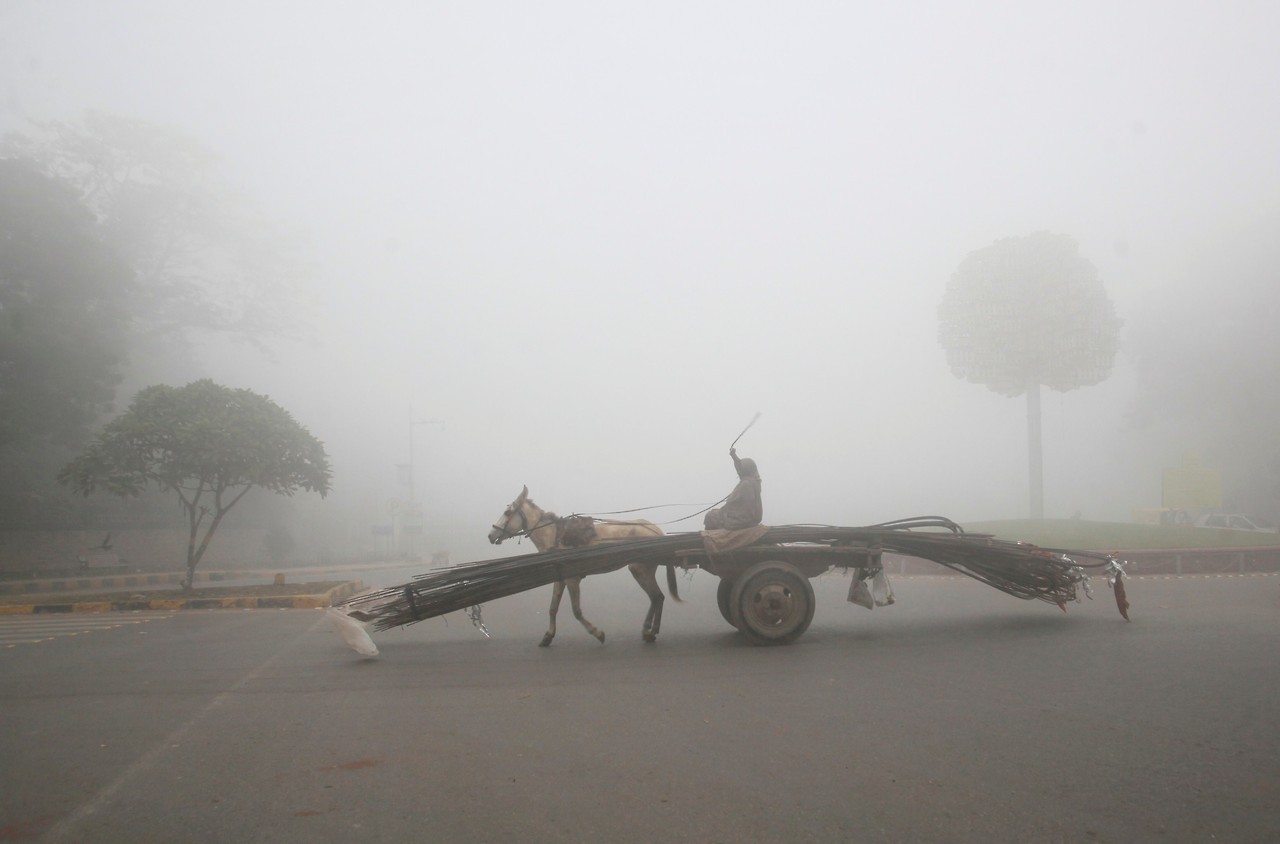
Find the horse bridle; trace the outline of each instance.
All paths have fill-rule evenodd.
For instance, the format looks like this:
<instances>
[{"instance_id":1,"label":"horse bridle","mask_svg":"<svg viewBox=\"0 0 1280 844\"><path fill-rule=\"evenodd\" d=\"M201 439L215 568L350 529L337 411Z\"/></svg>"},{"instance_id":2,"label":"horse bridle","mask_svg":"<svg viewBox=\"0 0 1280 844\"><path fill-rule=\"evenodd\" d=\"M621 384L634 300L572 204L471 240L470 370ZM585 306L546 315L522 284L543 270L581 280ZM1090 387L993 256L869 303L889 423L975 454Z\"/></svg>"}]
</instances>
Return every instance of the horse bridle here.
<instances>
[{"instance_id":1,"label":"horse bridle","mask_svg":"<svg viewBox=\"0 0 1280 844\"><path fill-rule=\"evenodd\" d=\"M491 526L498 531L503 539L529 535L532 531L556 523L554 518L544 523L541 520L530 528L523 506L516 508L510 505L504 512L504 525L495 524ZM515 515L519 515L521 522L521 530L512 532L509 528L510 519Z\"/></svg>"}]
</instances>

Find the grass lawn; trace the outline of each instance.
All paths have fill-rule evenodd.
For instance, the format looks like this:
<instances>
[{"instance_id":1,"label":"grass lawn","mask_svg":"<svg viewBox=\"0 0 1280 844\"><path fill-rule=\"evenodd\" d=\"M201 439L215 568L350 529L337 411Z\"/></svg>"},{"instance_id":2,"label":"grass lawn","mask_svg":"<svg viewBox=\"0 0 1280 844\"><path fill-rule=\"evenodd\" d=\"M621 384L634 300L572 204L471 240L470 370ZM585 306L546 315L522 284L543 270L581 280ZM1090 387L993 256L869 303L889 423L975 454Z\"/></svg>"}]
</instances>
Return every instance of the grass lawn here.
<instances>
[{"instance_id":1,"label":"grass lawn","mask_svg":"<svg viewBox=\"0 0 1280 844\"><path fill-rule=\"evenodd\" d=\"M1280 546L1280 533L1270 533L1184 526L1168 526L1061 519L1047 520L1006 520L962 523L966 532L991 534L1000 539L1022 541L1049 548L1073 548L1081 550L1109 550L1176 549Z\"/></svg>"}]
</instances>

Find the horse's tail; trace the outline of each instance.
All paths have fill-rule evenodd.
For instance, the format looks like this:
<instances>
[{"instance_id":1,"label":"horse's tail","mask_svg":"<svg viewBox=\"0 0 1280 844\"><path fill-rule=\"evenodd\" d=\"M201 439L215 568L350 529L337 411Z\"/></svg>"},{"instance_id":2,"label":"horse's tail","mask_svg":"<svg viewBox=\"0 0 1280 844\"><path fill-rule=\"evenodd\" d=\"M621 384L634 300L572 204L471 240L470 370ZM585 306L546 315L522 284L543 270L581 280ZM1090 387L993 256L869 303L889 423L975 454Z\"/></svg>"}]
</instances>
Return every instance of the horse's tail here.
<instances>
[{"instance_id":1,"label":"horse's tail","mask_svg":"<svg viewBox=\"0 0 1280 844\"><path fill-rule=\"evenodd\" d=\"M677 582L673 564L666 564L668 589L671 598L677 602L683 602L678 593Z\"/></svg>"}]
</instances>

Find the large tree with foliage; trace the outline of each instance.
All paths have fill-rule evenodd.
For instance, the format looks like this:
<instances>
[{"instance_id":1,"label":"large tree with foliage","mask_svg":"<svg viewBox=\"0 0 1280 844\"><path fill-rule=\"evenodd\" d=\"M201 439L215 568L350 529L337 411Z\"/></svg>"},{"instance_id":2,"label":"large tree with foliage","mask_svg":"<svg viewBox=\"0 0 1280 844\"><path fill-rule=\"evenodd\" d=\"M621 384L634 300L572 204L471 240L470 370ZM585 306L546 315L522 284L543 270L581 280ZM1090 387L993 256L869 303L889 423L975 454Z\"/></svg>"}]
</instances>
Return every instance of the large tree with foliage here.
<instances>
[{"instance_id":1,"label":"large tree with foliage","mask_svg":"<svg viewBox=\"0 0 1280 844\"><path fill-rule=\"evenodd\" d=\"M109 410L126 359L128 302L132 292L133 272L97 237L93 218L71 190L20 161L0 159L0 510L8 522L38 523L58 508L52 478L59 465L84 444L103 413Z\"/></svg>"},{"instance_id":2,"label":"large tree with foliage","mask_svg":"<svg viewBox=\"0 0 1280 844\"><path fill-rule=\"evenodd\" d=\"M109 423L94 443L59 472L59 482L87 495L100 488L121 496L135 496L151 484L178 496L189 526L185 588L190 588L196 568L227 513L254 487L289 496L300 490L317 492L323 497L330 489L331 467L322 443L269 398L247 390L227 388L206 379L178 388L159 384L140 391L126 412Z\"/></svg>"},{"instance_id":3,"label":"large tree with foliage","mask_svg":"<svg viewBox=\"0 0 1280 844\"><path fill-rule=\"evenodd\" d=\"M1280 390L1276 389L1275 364L1280 355L1280 245L1274 236L1280 217L1280 206L1246 223L1222 223L1221 230L1208 232L1208 247L1201 246L1179 264L1182 272L1149 294L1126 339L1136 364L1137 386L1130 418L1148 446L1160 449L1167 469L1176 466L1185 452L1196 452L1208 467L1221 471L1224 507L1280 520Z\"/></svg>"},{"instance_id":4,"label":"large tree with foliage","mask_svg":"<svg viewBox=\"0 0 1280 844\"><path fill-rule=\"evenodd\" d=\"M187 358L192 331L214 332L259 343L301 327L299 301L291 285L299 272L289 239L255 212L245 198L233 190L215 152L179 131L135 118L89 110L79 121L35 123L29 131L8 133L0 144L0 154L22 158L73 189L97 220L101 235L136 272L137 282L130 306L135 364L143 368L133 383L193 377L193 372L149 371L148 365Z\"/></svg>"},{"instance_id":5,"label":"large tree with foliage","mask_svg":"<svg viewBox=\"0 0 1280 844\"><path fill-rule=\"evenodd\" d=\"M1092 263L1081 256L1075 240L1066 235L1038 232L1026 236L1006 238L969 254L955 270L939 307L939 339L953 374L967 381L983 384L993 391L1009 397L1027 396L1028 437L1031 517L1043 518L1043 485L1040 392L1042 385L1061 392L1099 383L1109 377L1119 345L1120 321Z\"/></svg>"}]
</instances>

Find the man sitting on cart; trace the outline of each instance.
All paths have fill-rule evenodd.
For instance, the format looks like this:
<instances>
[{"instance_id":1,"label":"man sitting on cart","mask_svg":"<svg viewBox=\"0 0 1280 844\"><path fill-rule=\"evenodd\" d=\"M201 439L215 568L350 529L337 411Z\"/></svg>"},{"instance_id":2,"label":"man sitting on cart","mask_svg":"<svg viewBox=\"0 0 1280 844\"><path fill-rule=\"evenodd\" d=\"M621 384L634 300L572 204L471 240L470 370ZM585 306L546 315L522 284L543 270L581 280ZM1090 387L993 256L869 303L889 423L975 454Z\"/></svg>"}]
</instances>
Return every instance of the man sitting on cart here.
<instances>
[{"instance_id":1,"label":"man sitting on cart","mask_svg":"<svg viewBox=\"0 0 1280 844\"><path fill-rule=\"evenodd\" d=\"M762 482L755 461L749 458L739 458L735 449L731 447L729 452L740 480L726 499L724 506L708 511L704 518L704 526L706 530L739 530L754 527L762 523L763 513L761 491Z\"/></svg>"}]
</instances>

